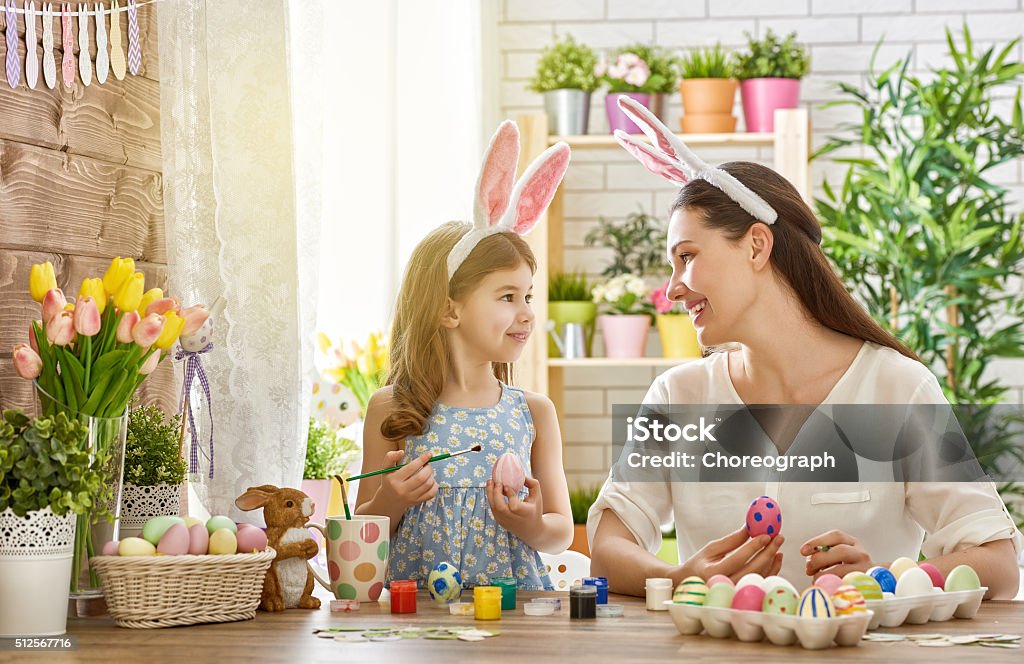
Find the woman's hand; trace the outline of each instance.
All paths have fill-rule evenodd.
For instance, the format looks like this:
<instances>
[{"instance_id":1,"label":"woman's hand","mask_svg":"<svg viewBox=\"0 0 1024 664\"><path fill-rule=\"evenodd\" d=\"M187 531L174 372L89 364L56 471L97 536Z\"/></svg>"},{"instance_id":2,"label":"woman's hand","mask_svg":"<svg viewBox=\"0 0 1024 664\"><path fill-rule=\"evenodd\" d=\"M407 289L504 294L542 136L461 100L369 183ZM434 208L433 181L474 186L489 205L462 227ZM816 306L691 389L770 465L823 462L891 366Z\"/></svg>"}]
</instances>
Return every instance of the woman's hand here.
<instances>
[{"instance_id":1,"label":"woman's hand","mask_svg":"<svg viewBox=\"0 0 1024 664\"><path fill-rule=\"evenodd\" d=\"M488 501L496 522L506 530L522 539L527 539L524 535L541 529L544 512L540 481L528 476L524 482L529 494L522 501L514 490L492 480L487 481L486 490Z\"/></svg>"},{"instance_id":2,"label":"woman's hand","mask_svg":"<svg viewBox=\"0 0 1024 664\"><path fill-rule=\"evenodd\" d=\"M832 530L807 541L800 547L800 554L806 556L806 574L816 579L825 574L832 574L841 577L852 571L865 571L873 565L871 556L863 547L856 538L840 530Z\"/></svg>"},{"instance_id":3,"label":"woman's hand","mask_svg":"<svg viewBox=\"0 0 1024 664\"><path fill-rule=\"evenodd\" d=\"M378 491L381 499L390 504L401 505L403 510L431 499L437 494L438 486L435 479L433 468L427 463L431 454L427 452L414 459L399 470L381 475L381 482ZM384 467L399 465L406 454L400 450L387 452L384 457Z\"/></svg>"},{"instance_id":4,"label":"woman's hand","mask_svg":"<svg viewBox=\"0 0 1024 664\"><path fill-rule=\"evenodd\" d=\"M676 582L688 576L697 576L706 580L719 573L729 577L735 582L748 573L756 573L766 576L776 575L781 569L783 554L778 551L784 541L784 537L780 535L773 538L763 535L750 539L745 526L726 536L709 542L679 567L680 579L673 578Z\"/></svg>"}]
</instances>

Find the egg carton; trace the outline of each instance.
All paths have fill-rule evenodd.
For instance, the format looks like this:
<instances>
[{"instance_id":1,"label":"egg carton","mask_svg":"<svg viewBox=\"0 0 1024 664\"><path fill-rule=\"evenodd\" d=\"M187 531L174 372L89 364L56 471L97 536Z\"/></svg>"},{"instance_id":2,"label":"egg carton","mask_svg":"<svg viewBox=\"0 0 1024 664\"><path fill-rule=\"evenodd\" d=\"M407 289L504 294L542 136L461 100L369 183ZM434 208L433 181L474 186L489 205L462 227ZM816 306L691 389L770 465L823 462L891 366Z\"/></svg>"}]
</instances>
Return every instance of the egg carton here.
<instances>
[{"instance_id":1,"label":"egg carton","mask_svg":"<svg viewBox=\"0 0 1024 664\"><path fill-rule=\"evenodd\" d=\"M924 624L928 622L944 622L953 618L970 619L977 614L987 587L971 590L946 592L936 588L930 593L905 597L892 597L879 600L866 600L865 605L874 613L867 628L872 630L881 627L897 627L904 624Z\"/></svg>"},{"instance_id":2,"label":"egg carton","mask_svg":"<svg viewBox=\"0 0 1024 664\"><path fill-rule=\"evenodd\" d=\"M828 648L834 643L840 646L856 646L860 644L874 613L869 610L854 614L829 618L809 618L790 615L769 614L756 611L678 604L669 600L665 603L679 632L685 635L694 635L706 631L709 636L716 638L729 638L734 637L743 642L759 642L766 637L774 645L787 646L798 642L803 648L812 650Z\"/></svg>"}]
</instances>

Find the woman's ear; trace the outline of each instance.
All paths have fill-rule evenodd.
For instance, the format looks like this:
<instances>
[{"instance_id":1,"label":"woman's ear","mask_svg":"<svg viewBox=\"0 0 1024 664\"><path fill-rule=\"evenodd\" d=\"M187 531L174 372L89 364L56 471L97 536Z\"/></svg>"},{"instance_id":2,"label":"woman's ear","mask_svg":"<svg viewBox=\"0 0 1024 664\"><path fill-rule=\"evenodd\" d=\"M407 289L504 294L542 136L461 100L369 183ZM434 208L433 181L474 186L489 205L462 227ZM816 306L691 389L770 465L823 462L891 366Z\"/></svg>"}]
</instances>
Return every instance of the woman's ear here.
<instances>
[{"instance_id":1,"label":"woman's ear","mask_svg":"<svg viewBox=\"0 0 1024 664\"><path fill-rule=\"evenodd\" d=\"M440 320L441 326L450 329L454 329L458 327L459 323L459 307L457 303L449 297L446 301L441 313Z\"/></svg>"},{"instance_id":2,"label":"woman's ear","mask_svg":"<svg viewBox=\"0 0 1024 664\"><path fill-rule=\"evenodd\" d=\"M751 226L748 232L750 239L750 256L756 270L762 269L768 265L773 247L774 239L774 235L769 229L767 225L761 222L757 222Z\"/></svg>"}]
</instances>

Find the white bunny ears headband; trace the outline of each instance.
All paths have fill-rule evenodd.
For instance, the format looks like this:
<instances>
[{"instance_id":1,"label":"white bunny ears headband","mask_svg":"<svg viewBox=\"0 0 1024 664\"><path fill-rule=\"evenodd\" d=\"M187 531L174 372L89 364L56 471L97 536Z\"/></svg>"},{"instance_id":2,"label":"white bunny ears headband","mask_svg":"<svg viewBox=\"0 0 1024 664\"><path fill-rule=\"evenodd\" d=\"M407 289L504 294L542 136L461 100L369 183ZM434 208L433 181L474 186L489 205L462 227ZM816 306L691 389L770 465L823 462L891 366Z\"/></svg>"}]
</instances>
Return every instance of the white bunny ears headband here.
<instances>
[{"instance_id":1,"label":"white bunny ears headband","mask_svg":"<svg viewBox=\"0 0 1024 664\"><path fill-rule=\"evenodd\" d=\"M520 149L518 126L513 122L507 120L501 124L491 140L477 181L473 219L473 229L461 238L447 256L447 268L449 281L480 240L497 233L508 232L524 235L534 227L551 202L558 187L564 176L570 160L570 149L566 143L560 142L550 147L534 160L516 183L515 178Z\"/></svg>"},{"instance_id":2,"label":"white bunny ears headband","mask_svg":"<svg viewBox=\"0 0 1024 664\"><path fill-rule=\"evenodd\" d=\"M777 212L760 196L751 190L732 175L721 169L709 166L692 152L679 137L672 132L646 108L634 100L621 95L618 100L619 106L640 128L652 140L650 145L620 130L615 131L614 136L619 143L651 172L679 186L695 179L703 179L723 192L756 219L770 225L774 224L778 216Z\"/></svg>"}]
</instances>

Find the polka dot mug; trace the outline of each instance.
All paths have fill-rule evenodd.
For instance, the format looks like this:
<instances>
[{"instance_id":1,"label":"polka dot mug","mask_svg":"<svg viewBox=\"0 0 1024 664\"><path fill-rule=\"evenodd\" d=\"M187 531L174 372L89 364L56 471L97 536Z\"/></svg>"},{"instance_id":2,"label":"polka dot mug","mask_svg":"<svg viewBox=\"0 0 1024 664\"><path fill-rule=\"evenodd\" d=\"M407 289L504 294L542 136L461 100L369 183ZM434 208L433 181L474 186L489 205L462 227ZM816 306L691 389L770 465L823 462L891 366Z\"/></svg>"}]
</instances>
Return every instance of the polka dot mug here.
<instances>
[{"instance_id":1,"label":"polka dot mug","mask_svg":"<svg viewBox=\"0 0 1024 664\"><path fill-rule=\"evenodd\" d=\"M314 567L314 575L319 583L332 592L337 599L353 599L361 601L377 601L384 587L390 544L390 519L386 516L364 515L352 515L351 520L341 516L326 517L326 526L312 523L308 525L322 531L326 545L328 565L328 580Z\"/></svg>"}]
</instances>

